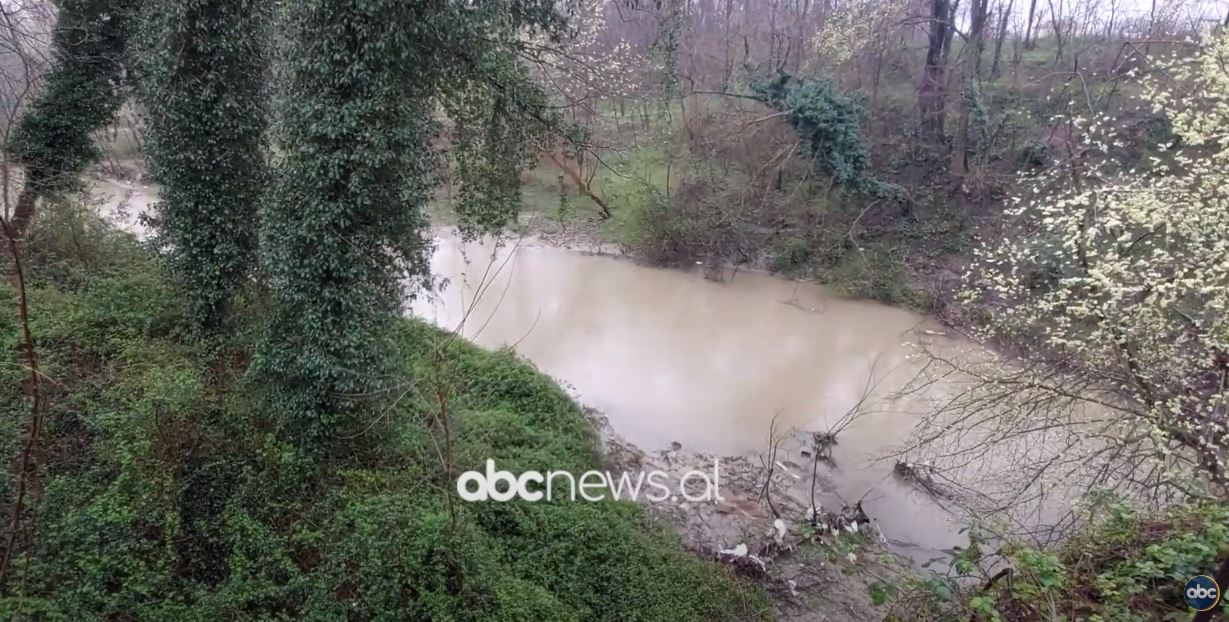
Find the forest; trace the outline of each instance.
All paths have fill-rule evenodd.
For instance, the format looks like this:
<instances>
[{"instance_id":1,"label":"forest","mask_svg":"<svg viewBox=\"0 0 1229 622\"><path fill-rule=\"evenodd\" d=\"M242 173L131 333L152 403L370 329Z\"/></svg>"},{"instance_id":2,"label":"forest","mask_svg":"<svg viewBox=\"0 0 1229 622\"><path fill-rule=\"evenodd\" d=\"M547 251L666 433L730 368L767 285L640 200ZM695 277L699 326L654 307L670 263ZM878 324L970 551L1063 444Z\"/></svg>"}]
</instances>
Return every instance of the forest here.
<instances>
[{"instance_id":1,"label":"forest","mask_svg":"<svg viewBox=\"0 0 1229 622\"><path fill-rule=\"evenodd\" d=\"M0 302L0 457L0 616L15 621L666 621L977 620L1214 620L1229 609L1229 349L1229 4L1198 0L0 0ZM482 501L464 493L466 476L495 463L512 473L664 473L683 497ZM708 468L724 494L692 501L687 480Z\"/></svg>"}]
</instances>

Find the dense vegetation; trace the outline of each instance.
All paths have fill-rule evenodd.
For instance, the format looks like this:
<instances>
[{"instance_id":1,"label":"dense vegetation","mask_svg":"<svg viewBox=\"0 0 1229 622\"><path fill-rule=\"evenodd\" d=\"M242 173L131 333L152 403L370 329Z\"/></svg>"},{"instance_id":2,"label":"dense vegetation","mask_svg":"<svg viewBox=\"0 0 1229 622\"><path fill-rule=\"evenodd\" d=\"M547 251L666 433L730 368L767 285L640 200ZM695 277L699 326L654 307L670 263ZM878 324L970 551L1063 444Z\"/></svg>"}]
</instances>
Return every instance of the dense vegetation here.
<instances>
[{"instance_id":1,"label":"dense vegetation","mask_svg":"<svg viewBox=\"0 0 1229 622\"><path fill-rule=\"evenodd\" d=\"M124 99L122 85L126 77L124 70L133 33L137 2L130 0L119 2L104 0L68 0L61 5L52 37L52 53L56 70L49 75L45 89L14 125L6 126L4 135L8 140L5 151L25 166L26 181L11 213L11 223L16 233L23 232L34 215L38 199L72 187L78 175L100 156L91 134L111 124ZM14 49L26 65L32 64L15 39ZM28 89L31 85L6 83L6 91ZM25 92L7 99L18 101L29 93Z\"/></svg>"},{"instance_id":2,"label":"dense vegetation","mask_svg":"<svg viewBox=\"0 0 1229 622\"><path fill-rule=\"evenodd\" d=\"M22 362L4 367L0 450L17 458L0 483L6 505L0 581L0 615L12 619L65 620L746 620L766 616L762 597L713 564L696 559L634 505L617 503L459 504L455 476L496 455L505 468L583 471L598 466L597 439L582 412L556 385L508 352L485 353L442 331L399 317L402 304L427 278L424 202L431 189L436 105L487 133L465 150L475 184L499 183L504 190L471 197L472 219L487 231L506 221L522 146L550 124L516 65L513 43L526 31L547 37L563 23L550 2L408 3L398 1L316 0L275 7L264 2L174 0L121 6L76 1L62 6L47 94L26 112L17 143L28 173L25 189L48 199L28 232L5 213L9 284L0 293L7 307L21 310L0 322L0 339ZM89 134L114 116L131 70L149 116L151 172L164 186L151 246L113 230L86 206L51 193L42 175L47 167L69 182L99 155ZM279 76L276 102L268 102L268 77ZM277 119L272 146L266 147L268 117ZM493 97L488 83L520 93Z\"/></svg>"},{"instance_id":3,"label":"dense vegetation","mask_svg":"<svg viewBox=\"0 0 1229 622\"><path fill-rule=\"evenodd\" d=\"M763 267L850 294L928 310L1001 351L958 359L926 350L922 383L953 377L972 380L919 419L905 476L966 474L970 465L1007 465L945 496L978 526L949 569L894 586L878 582L874 600L914 619L1137 620L1183 617L1180 582L1199 572L1229 578L1229 267L1229 20L1155 6L1145 19L1089 0L1040 3L923 1L357 0L64 0L42 43L34 16L4 13L0 104L4 104L4 306L0 338L13 356L0 372L0 453L13 460L0 479L0 617L45 620L749 620L769 617L765 596L716 565L695 558L638 507L616 503L458 503L455 477L495 455L506 468L588 470L599 462L592 425L557 385L509 352L483 352L448 333L401 317L405 303L432 285L430 216L450 212L467 238L519 226L522 203L550 215L557 230L613 243L654 265L703 266L718 281L729 265ZM149 245L116 231L68 192L103 155L97 143L125 106L138 110L151 179L162 186ZM1013 515L1047 511L1064 504L1052 526Z\"/></svg>"},{"instance_id":4,"label":"dense vegetation","mask_svg":"<svg viewBox=\"0 0 1229 622\"><path fill-rule=\"evenodd\" d=\"M269 46L265 38L270 7L262 0L206 3L190 0L145 6L144 43L141 47L144 98L149 124L148 158L155 168L151 173L162 182L158 214L161 242L167 246L173 273L191 297L190 313L199 334L211 334L222 330L234 295L248 284L256 266L258 229L252 226L266 179L264 143L268 109L261 96L266 89Z\"/></svg>"},{"instance_id":5,"label":"dense vegetation","mask_svg":"<svg viewBox=\"0 0 1229 622\"><path fill-rule=\"evenodd\" d=\"M260 385L242 381L268 301L244 298L235 307L235 329L225 346L231 356L220 366L195 348L188 302L156 258L76 204L52 205L54 232L30 241L40 249L31 272L31 312L44 374L57 381L47 387L39 500L31 515L33 547L13 560L12 580L0 603L4 618L47 620L540 620L758 620L764 602L716 567L693 557L633 505L624 503L455 504L454 482L445 479L431 424L440 415L435 391L448 391L448 415L454 423L451 461L457 469L479 468L493 454L508 468L586 470L597 465L594 433L578 408L554 383L509 352L485 352L417 321L397 321L386 344L401 377L421 382L388 405L381 454L327 462L287 441L273 413L261 407ZM28 414L20 366L4 367L3 417L21 422ZM15 455L23 429L8 424L0 430L2 451ZM21 339L12 315L0 323L0 339L11 350ZM5 286L4 304L15 305L17 292ZM13 480L4 478L3 491L8 497Z\"/></svg>"},{"instance_id":6,"label":"dense vegetation","mask_svg":"<svg viewBox=\"0 0 1229 622\"><path fill-rule=\"evenodd\" d=\"M953 570L910 581L891 607L888 618L899 620L1058 620L1099 620L1127 622L1189 618L1181 589L1190 577L1208 572L1225 555L1229 532L1229 509L1223 502L1178 507L1157 515L1147 515L1122 504L1111 505L1092 517L1089 524L1056 549L1012 545L992 556L985 543L976 543L959 554ZM1011 565L1012 573L981 573L977 567L991 557Z\"/></svg>"}]
</instances>

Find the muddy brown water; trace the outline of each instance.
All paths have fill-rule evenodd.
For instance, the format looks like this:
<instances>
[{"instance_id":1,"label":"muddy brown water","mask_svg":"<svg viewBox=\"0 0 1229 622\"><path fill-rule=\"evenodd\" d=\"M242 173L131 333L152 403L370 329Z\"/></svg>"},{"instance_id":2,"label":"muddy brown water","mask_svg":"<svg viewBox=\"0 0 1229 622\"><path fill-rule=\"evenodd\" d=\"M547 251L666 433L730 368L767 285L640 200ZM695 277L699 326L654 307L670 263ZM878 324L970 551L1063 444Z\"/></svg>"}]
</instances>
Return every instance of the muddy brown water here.
<instances>
[{"instance_id":1,"label":"muddy brown water","mask_svg":"<svg viewBox=\"0 0 1229 622\"><path fill-rule=\"evenodd\" d=\"M138 182L121 181L116 179L96 177L86 180L89 199L100 215L114 226L143 240L147 238L150 232L140 217L149 211L157 199L158 190L157 186Z\"/></svg>"},{"instance_id":2,"label":"muddy brown water","mask_svg":"<svg viewBox=\"0 0 1229 622\"><path fill-rule=\"evenodd\" d=\"M418 296L409 311L490 348L509 346L573 391L580 401L603 412L617 433L649 452L678 444L690 450L724 456L765 454L772 428L785 437L776 459L805 486L810 469L808 433L828 430L866 394L860 413L837 437L832 465L820 465L818 500L826 510L861 501L892 547L918 563L945 558L944 551L964 542L958 518L928 494L892 476L893 461L880 459L906 440L933 395L889 400L889 395L916 375L920 362L910 356L919 340L952 353L975 345L946 337L939 325L917 314L877 303L844 299L815 286L754 273L725 273L725 282L708 281L698 272L645 267L623 258L597 255L529 242L467 243L443 233L431 263L434 274L448 283L436 294ZM142 240L150 234L138 217L156 201L157 186L94 178L89 192L101 215Z\"/></svg>"},{"instance_id":3,"label":"muddy brown water","mask_svg":"<svg viewBox=\"0 0 1229 622\"><path fill-rule=\"evenodd\" d=\"M778 432L796 431L795 439L783 444L778 458L788 470L809 477L810 461L804 455L806 432L829 430L870 391L861 414L839 434L833 452L834 466L822 465L820 500L826 508L860 500L893 547L918 562L943 556L941 551L963 542L958 521L931 497L892 476L893 460L878 460L909 436L924 399L889 400L887 396L916 375L919 362L910 356L918 339L953 352L973 345L943 336L941 328L917 314L880 304L838 298L811 284L801 284L760 274L727 272L725 283L706 280L700 273L640 266L632 261L523 242L506 244L502 250L445 236L439 239L432 266L435 275L450 281L439 294L414 301L411 311L489 348L511 346L543 371L572 388L582 402L605 413L615 431L642 448L652 450L679 444L688 449L722 455L764 454L774 422Z\"/></svg>"}]
</instances>

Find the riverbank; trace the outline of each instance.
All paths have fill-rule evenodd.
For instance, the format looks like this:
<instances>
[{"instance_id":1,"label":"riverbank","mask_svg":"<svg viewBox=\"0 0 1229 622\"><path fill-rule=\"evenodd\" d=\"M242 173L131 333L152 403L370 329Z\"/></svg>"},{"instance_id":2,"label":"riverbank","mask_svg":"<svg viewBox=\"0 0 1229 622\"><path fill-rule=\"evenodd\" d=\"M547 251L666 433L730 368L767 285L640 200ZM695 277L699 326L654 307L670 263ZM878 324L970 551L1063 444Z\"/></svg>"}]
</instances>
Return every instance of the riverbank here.
<instances>
[{"instance_id":1,"label":"riverbank","mask_svg":"<svg viewBox=\"0 0 1229 622\"><path fill-rule=\"evenodd\" d=\"M766 471L747 450L751 446L726 445L735 453L705 452L691 447L694 439L683 433L695 426L688 414L674 432L665 432L689 444L673 449L673 442L641 449L611 427L608 419L589 412L589 422L600 433L603 465L612 470L659 469L679 477L692 465L718 458L729 471L722 488L729 501L722 504L644 504L645 511L677 534L685 548L700 559L716 562L770 593L778 619L801 622L824 620L873 620L882 617L875 607L876 597L908 572L909 563L885 547L877 522L862 521L861 532L819 532L807 512L813 502L804 498L798 478L805 475L799 451L801 437L779 456L788 467ZM560 246L571 246L567 255L614 263L629 270L628 277L644 274L687 279L706 292L729 291L722 286L678 271L660 271L635 265L616 249L580 235L565 236L525 238L512 243L528 254L552 252ZM92 183L99 213L140 238L148 234L137 216L156 199L156 189L129 182L99 178ZM767 309L775 310L778 306L808 323L819 317L818 307L824 307L829 318L841 313L807 291L792 292L790 299L773 300ZM507 290L520 291L518 285L498 282L499 270L495 270L496 283L488 283L491 301L498 296L503 311L521 305L523 319L529 312ZM841 510L836 500L843 489L820 475L821 512ZM499 337L516 324L482 316L486 336ZM739 274L734 281L770 286L781 282L762 275ZM436 272L455 281L442 295L464 291L466 279L445 269ZM605 282L611 293L627 294L631 289L600 275L591 275L589 282ZM761 432L753 425L730 426L729 440ZM684 414L682 404L647 395L657 406ZM525 290L547 305L558 297L539 288ZM535 342L531 326L528 338L518 344L532 356ZM535 281L560 282L559 276L529 272ZM555 321L534 311L541 327L549 326ZM573 336L578 348L586 349L582 332ZM457 241L446 235L441 239L445 247ZM776 520L787 528L777 537ZM480 306L469 309L480 317L485 309ZM519 269L515 262L504 267L511 273ZM695 356L689 346L681 351L687 357ZM645 379L624 378L626 382L645 383ZM909 321L907 315L900 315L902 329ZM616 305L597 303L614 311ZM677 283L663 286L677 291ZM745 549L745 556L729 553ZM897 337L886 336L885 346ZM631 430L642 435L644 427ZM760 498L767 483L767 497ZM712 445L719 449L725 440ZM672 393L678 388L662 387Z\"/></svg>"},{"instance_id":2,"label":"riverbank","mask_svg":"<svg viewBox=\"0 0 1229 622\"><path fill-rule=\"evenodd\" d=\"M703 272L647 267L622 255L602 254L580 244L567 251L531 236L513 238L497 246L441 234L431 270L448 284L438 295L414 301L412 312L489 348L510 347L568 388L574 398L603 412L603 424L621 439L614 449L615 463L674 468L719 459L740 469L742 508L653 506L705 558L745 543L756 552L779 517L805 550L820 551L807 570L855 574L862 567L843 562L849 543L815 547L817 534L806 512L813 505L834 513L860 506L871 520L870 560L882 555L887 566L919 567L932 561L940 571L952 562L951 549L966 542L956 516L907 479L898 477L890 453L910 435L915 420L929 408L925 393L901 400L891 394L920 371L910 357L921 343L948 352L976 345L946 337L933 320L875 302L843 299L813 284L791 282L760 273L730 271L722 284L703 277ZM861 608L886 582L867 574L855 578L845 601ZM773 494L767 500L758 492L771 477ZM841 552L835 564L825 560L834 551ZM817 438L837 440L817 447Z\"/></svg>"},{"instance_id":3,"label":"riverbank","mask_svg":"<svg viewBox=\"0 0 1229 622\"><path fill-rule=\"evenodd\" d=\"M690 450L678 445L650 452L635 446L612 429L607 418L590 408L586 414L600 434L604 465L613 473L661 472L668 474L667 485L675 489L690 472L716 472L719 476L721 499L714 502L682 502L644 503L645 510L678 532L684 546L700 557L734 567L741 576L763 587L772 597L775 618L783 622L812 622L844 620L855 622L883 620L885 596L901 587L914 572L908 561L890 550L875 518L866 516L860 506L828 508L807 496L806 470L786 458L779 468L768 469L750 456L722 456ZM821 485L831 491L831 481Z\"/></svg>"},{"instance_id":4,"label":"riverbank","mask_svg":"<svg viewBox=\"0 0 1229 622\"><path fill-rule=\"evenodd\" d=\"M455 476L496 456L504 468L581 471L600 467L594 430L580 409L553 382L511 353L486 351L418 320L394 320L385 337L399 382L371 408L372 420L349 439L363 451L315 457L286 437L249 374L263 317L260 294L251 291L232 312L236 328L207 349L196 347L184 322L183 298L153 253L79 206L53 205L41 217L57 227L37 230L38 251L25 266L30 319L47 385L32 412L41 418L37 447L38 486L28 494L22 532L34 545L10 561L23 589L12 597L0 597L0 613L17 618L93 619L334 620L354 616L472 621L767 621L769 605L762 593L727 568L683 550L675 536L629 502L464 503L456 498ZM0 409L21 421L31 416L20 366L7 367ZM24 426L0 429L0 450L17 456ZM17 322L0 322L0 339L17 343ZM18 292L6 284L0 295L11 308L17 306ZM2 476L0 494L12 494L14 481Z\"/></svg>"},{"instance_id":5,"label":"riverbank","mask_svg":"<svg viewBox=\"0 0 1229 622\"><path fill-rule=\"evenodd\" d=\"M523 175L525 201L517 232L559 248L625 256L649 265L678 268L697 266L709 278L719 281L741 272L769 274L785 279L817 283L844 297L875 301L928 314L959 324L962 320L954 302L971 235L969 228L979 226L962 212L939 209L923 220L917 214L901 217L884 204L862 213L854 223L833 222L825 226L847 232L842 239L814 239L796 234L763 234L767 242L735 250L724 248L719 252L692 252L656 259L644 249L646 231L655 228L651 217L631 208L607 217L581 192L569 188L567 209L560 210L548 162ZM445 225L452 221L444 200L434 209L434 220Z\"/></svg>"}]
</instances>

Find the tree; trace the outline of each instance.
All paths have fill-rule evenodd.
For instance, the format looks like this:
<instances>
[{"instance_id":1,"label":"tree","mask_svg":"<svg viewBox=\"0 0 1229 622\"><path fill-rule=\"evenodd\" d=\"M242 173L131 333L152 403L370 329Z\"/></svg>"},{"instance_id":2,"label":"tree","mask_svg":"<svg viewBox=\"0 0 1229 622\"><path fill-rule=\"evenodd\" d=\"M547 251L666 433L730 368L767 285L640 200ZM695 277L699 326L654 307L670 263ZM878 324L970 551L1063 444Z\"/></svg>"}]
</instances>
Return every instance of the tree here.
<instances>
[{"instance_id":1,"label":"tree","mask_svg":"<svg viewBox=\"0 0 1229 622\"><path fill-rule=\"evenodd\" d=\"M923 428L915 449L976 439L964 448L943 448L944 461L967 464L974 454L1011 457L1011 499L1036 499L1055 481L1070 490L1112 489L1135 500L1162 503L1176 497L1229 496L1229 473L1225 465L1229 436L1229 326L1223 319L1229 304L1229 146L1229 73L1223 60L1229 57L1229 34L1207 39L1196 58L1172 62L1162 74L1178 79L1171 85L1147 79L1143 89L1146 102L1167 115L1177 140L1159 144L1160 156L1142 169L1124 158L1109 115L1069 121L1074 143L1068 163L1026 180L1008 208L1008 236L984 240L977 251L965 299L989 306L978 336L1004 343L1025 354L1021 360L962 363L943 356L936 365L969 382Z\"/></svg>"},{"instance_id":2,"label":"tree","mask_svg":"<svg viewBox=\"0 0 1229 622\"><path fill-rule=\"evenodd\" d=\"M249 276L255 262L257 234L257 206L265 180L263 143L266 124L264 99L267 4L262 0L165 0L151 5L145 30L149 40L145 54L144 99L149 116L149 158L154 175L163 184L158 209L160 235L167 248L174 273L192 299L191 318L197 329L210 334L223 326L232 297Z\"/></svg>"},{"instance_id":3,"label":"tree","mask_svg":"<svg viewBox=\"0 0 1229 622\"><path fill-rule=\"evenodd\" d=\"M948 36L951 9L948 0L933 0L931 4L932 12L929 22L926 53L922 79L918 91L918 102L923 130L928 137L941 142L944 140L944 98L946 64L943 60L943 54Z\"/></svg>"},{"instance_id":4,"label":"tree","mask_svg":"<svg viewBox=\"0 0 1229 622\"><path fill-rule=\"evenodd\" d=\"M988 12L989 0L970 0L970 24L964 61L959 68L960 79L963 84L959 121L952 152L952 173L959 176L968 172L970 144L970 117L979 104L980 94L981 68Z\"/></svg>"},{"instance_id":5,"label":"tree","mask_svg":"<svg viewBox=\"0 0 1229 622\"><path fill-rule=\"evenodd\" d=\"M1027 12L1027 16L1024 29L1023 44L1024 49L1031 50L1036 44L1034 31L1036 15L1037 0L1029 0L1029 7Z\"/></svg>"},{"instance_id":6,"label":"tree","mask_svg":"<svg viewBox=\"0 0 1229 622\"><path fill-rule=\"evenodd\" d=\"M274 191L262 217L262 251L274 305L257 366L269 387L271 404L282 411L296 440L326 450L346 450L341 438L368 434L379 414L363 409L388 388L391 365L380 342L385 330L398 315L407 296L428 283L431 242L423 207L431 193L438 161L429 143L439 130L434 114L441 105L459 119L465 172L477 178L461 181L480 185L468 197L464 221L480 228L507 224L520 202L515 180L519 141L527 139L526 127L546 119L516 64L517 33L523 28L556 29L562 25L549 0L412 3L397 0L302 0L287 4L284 20L287 42L285 76L280 100L282 164L277 169Z\"/></svg>"},{"instance_id":7,"label":"tree","mask_svg":"<svg viewBox=\"0 0 1229 622\"><path fill-rule=\"evenodd\" d=\"M832 182L844 188L864 188L869 182L867 172L870 162L869 148L861 132L861 125L866 111L856 99L839 91L831 81L826 78L797 80L784 73L779 73L771 79L752 83L752 89L765 104L786 115L796 132L809 145L811 167L819 170L831 178Z\"/></svg>"},{"instance_id":8,"label":"tree","mask_svg":"<svg viewBox=\"0 0 1229 622\"><path fill-rule=\"evenodd\" d=\"M990 80L996 80L1000 75L1000 65L1002 53L1002 47L1008 32L1008 21L1012 10L1013 0L1008 0L1005 6L1000 2L999 7L999 18L995 34L995 43L990 73Z\"/></svg>"},{"instance_id":9,"label":"tree","mask_svg":"<svg viewBox=\"0 0 1229 622\"><path fill-rule=\"evenodd\" d=\"M65 0L61 5L52 40L53 68L46 81L46 90L22 117L10 138L9 150L25 168L25 180L10 222L15 234L21 237L34 215L38 199L65 189L74 183L78 174L99 157L91 134L111 122L123 101L123 88L127 75L126 54L138 7L138 0Z\"/></svg>"}]
</instances>

